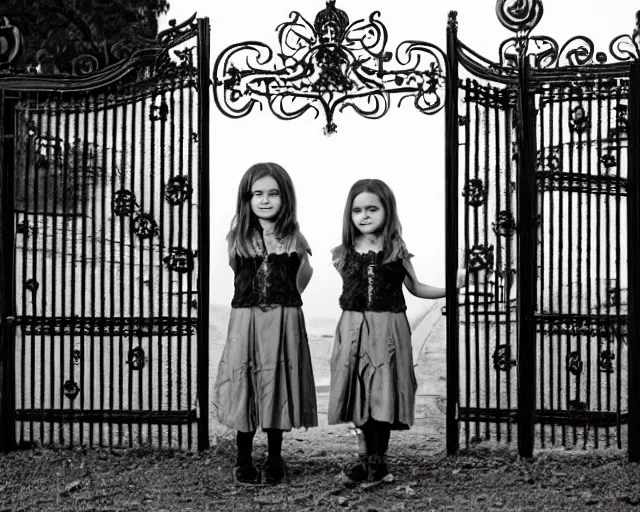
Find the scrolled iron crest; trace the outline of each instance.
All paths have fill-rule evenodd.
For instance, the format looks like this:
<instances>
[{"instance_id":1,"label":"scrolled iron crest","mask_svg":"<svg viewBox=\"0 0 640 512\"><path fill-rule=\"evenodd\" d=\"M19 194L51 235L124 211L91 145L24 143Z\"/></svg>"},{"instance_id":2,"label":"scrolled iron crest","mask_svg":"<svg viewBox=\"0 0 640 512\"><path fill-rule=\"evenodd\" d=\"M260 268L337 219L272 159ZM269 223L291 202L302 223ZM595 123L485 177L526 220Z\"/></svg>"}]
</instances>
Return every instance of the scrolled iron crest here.
<instances>
[{"instance_id":1,"label":"scrolled iron crest","mask_svg":"<svg viewBox=\"0 0 640 512\"><path fill-rule=\"evenodd\" d=\"M375 119L383 116L389 110L392 94L399 97L399 105L409 97L417 109L426 114L435 113L444 107L445 55L436 45L421 41L404 41L392 52L387 49L387 28L379 21L380 12L374 12L367 18L350 23L346 13L335 7L335 0L328 0L326 8L318 13L312 25L298 12L292 11L289 21L277 27L279 48L275 52L266 44L259 42L244 42L229 46L217 58L213 72L214 98L219 109L228 117L239 118L248 115L257 105L260 110L266 106L277 117L285 120L296 119L308 111L314 112L316 118L322 111L326 121L324 130L327 135L336 132L335 113L351 108L363 117Z\"/></svg>"}]
</instances>

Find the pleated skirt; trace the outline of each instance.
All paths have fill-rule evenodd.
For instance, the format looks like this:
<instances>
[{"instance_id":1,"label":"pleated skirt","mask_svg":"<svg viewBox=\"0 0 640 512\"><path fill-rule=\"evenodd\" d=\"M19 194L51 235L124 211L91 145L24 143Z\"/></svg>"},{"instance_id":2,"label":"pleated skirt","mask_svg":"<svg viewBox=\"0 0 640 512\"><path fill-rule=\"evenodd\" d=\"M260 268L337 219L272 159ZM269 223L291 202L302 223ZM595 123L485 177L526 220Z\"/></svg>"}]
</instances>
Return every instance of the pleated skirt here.
<instances>
[{"instance_id":1,"label":"pleated skirt","mask_svg":"<svg viewBox=\"0 0 640 512\"><path fill-rule=\"evenodd\" d=\"M392 429L408 429L414 422L414 411L417 386L413 362L410 327L405 313L343 311L336 330L335 340L330 363L331 377L328 416L328 424L351 422L360 427L370 419L390 423Z\"/></svg>"},{"instance_id":2,"label":"pleated skirt","mask_svg":"<svg viewBox=\"0 0 640 512\"><path fill-rule=\"evenodd\" d=\"M287 431L296 428L318 426L314 376L303 314L301 308L277 306L267 310L256 308L235 308L231 310L227 339L219 365L218 372L214 386L213 401L219 423L242 432L256 431L258 427L265 429L273 428Z\"/></svg>"}]
</instances>

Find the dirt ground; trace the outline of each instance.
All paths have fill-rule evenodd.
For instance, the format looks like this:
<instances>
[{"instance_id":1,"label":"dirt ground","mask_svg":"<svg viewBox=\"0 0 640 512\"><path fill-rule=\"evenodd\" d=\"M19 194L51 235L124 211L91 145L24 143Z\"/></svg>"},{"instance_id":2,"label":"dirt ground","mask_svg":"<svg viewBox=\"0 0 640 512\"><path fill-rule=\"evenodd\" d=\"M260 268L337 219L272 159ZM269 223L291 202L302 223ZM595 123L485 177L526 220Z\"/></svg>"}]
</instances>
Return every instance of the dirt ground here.
<instances>
[{"instance_id":1,"label":"dirt ground","mask_svg":"<svg viewBox=\"0 0 640 512\"><path fill-rule=\"evenodd\" d=\"M425 427L393 434L389 453L393 480L375 484L347 485L340 477L342 467L353 459L357 440L346 426L323 426L305 431L286 433L283 454L289 466L289 482L276 486L237 486L230 473L236 456L232 435L222 436L208 452L190 453L144 449L127 450L41 449L15 452L0 456L0 511L131 511L138 510L161 511L301 511L348 510L369 511L406 510L443 511L500 510L504 511L573 510L640 510L640 465L626 463L624 451L608 450L586 452L579 450L538 451L532 461L519 460L514 449L478 444L468 453L449 458L439 451L442 445L438 436L433 437ZM259 462L265 459L266 437L260 433L256 438L255 457Z\"/></svg>"}]
</instances>

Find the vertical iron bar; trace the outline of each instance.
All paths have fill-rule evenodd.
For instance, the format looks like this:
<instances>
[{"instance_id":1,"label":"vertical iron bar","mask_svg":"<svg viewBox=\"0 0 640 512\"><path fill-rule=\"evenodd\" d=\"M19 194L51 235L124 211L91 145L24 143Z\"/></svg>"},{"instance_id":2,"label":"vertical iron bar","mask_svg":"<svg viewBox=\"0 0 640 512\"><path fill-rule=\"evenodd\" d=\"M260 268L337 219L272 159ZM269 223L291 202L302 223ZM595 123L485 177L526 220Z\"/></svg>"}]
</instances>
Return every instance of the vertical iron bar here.
<instances>
[{"instance_id":1,"label":"vertical iron bar","mask_svg":"<svg viewBox=\"0 0 640 512\"><path fill-rule=\"evenodd\" d=\"M501 322L500 293L499 287L502 265L502 241L498 225L497 227L498 216L501 209L501 183L500 176L501 172L500 133L500 101L502 101L501 92L498 88L492 87L491 92L492 97L496 98L493 112L494 116L494 126L495 170L495 202L494 219L496 223L495 235L496 245L495 251L496 257L494 283L494 298L496 339L495 345L497 351L500 346L501 336ZM501 396L500 369L499 366L495 368L496 390L496 410L501 411ZM497 441L501 441L501 433L502 423L496 422L496 437ZM509 362L508 359L506 368L509 372ZM487 372L489 365L487 362Z\"/></svg>"},{"instance_id":2,"label":"vertical iron bar","mask_svg":"<svg viewBox=\"0 0 640 512\"><path fill-rule=\"evenodd\" d=\"M519 235L518 254L518 363L519 367L518 380L518 451L520 456L530 458L533 454L536 374L535 325L534 313L535 307L535 286L536 260L535 255L536 233L535 132L535 106L529 89L528 62L523 50L520 56L518 100L519 106L518 147L519 160L517 186Z\"/></svg>"},{"instance_id":3,"label":"vertical iron bar","mask_svg":"<svg viewBox=\"0 0 640 512\"><path fill-rule=\"evenodd\" d=\"M176 175L184 177L184 115L184 83L179 83L178 114L179 129L178 138L178 162ZM178 364L176 393L177 391L177 409L182 411L182 388L183 384L182 375L183 371L182 356L182 346L184 342L182 335L182 328L179 328L177 338L177 358ZM178 288L178 310L179 324L183 326L183 305L185 302L183 279L180 277ZM179 239L182 246L186 246L183 242L184 238L184 201L179 205L178 212L179 223L178 227ZM183 427L178 425L178 445L181 450L183 447ZM190 308L191 295L186 295L186 301L187 309ZM187 250L191 250L190 244L186 244ZM192 198L188 197L185 200L190 202ZM192 428L188 424L187 429ZM186 277L189 281L191 276ZM174 113L174 123L176 122ZM187 321L187 326L191 325Z\"/></svg>"},{"instance_id":4,"label":"vertical iron bar","mask_svg":"<svg viewBox=\"0 0 640 512\"><path fill-rule=\"evenodd\" d=\"M193 193L194 189L193 164L193 148L199 136L194 128L193 109L193 99L194 97L193 88L189 83L188 92L188 103L187 107L188 115L188 142L189 140L187 155L187 177L191 192L186 203L187 207L187 249L193 252L193 232L197 227L193 225L194 217L194 203ZM186 383L187 409L191 408L193 392L192 385L192 347L193 337L191 329L192 325L191 319L192 315L191 299L194 295L193 284L193 276L190 275L187 281L187 288L190 305L188 309L187 318L189 328L187 338L186 356L187 364L187 385ZM190 450L193 446L193 424L189 422L188 431L188 446ZM196 310L199 302L198 293L196 290ZM184 116L184 105L181 109L182 116ZM192 139L195 134L196 140ZM185 89L182 87L181 92ZM182 140L181 145L185 142Z\"/></svg>"},{"instance_id":5,"label":"vertical iron bar","mask_svg":"<svg viewBox=\"0 0 640 512\"><path fill-rule=\"evenodd\" d=\"M0 142L2 146L2 157L0 161L3 168L0 174L0 197L2 201L0 212L0 223L2 243L0 250L0 312L2 324L2 340L0 340L1 361L0 390L0 426L2 433L0 437L0 451L7 452L16 448L15 429L15 327L13 321L15 314L15 304L13 272L14 268L14 167L15 103L6 97L5 91L0 89Z\"/></svg>"},{"instance_id":6,"label":"vertical iron bar","mask_svg":"<svg viewBox=\"0 0 640 512\"><path fill-rule=\"evenodd\" d=\"M512 172L513 158L512 149L513 109L511 92L509 94L509 107L506 113L506 128L505 133L506 139L505 146L507 149L505 157L506 179L506 210L513 215L512 184ZM506 277L507 289L511 291L512 283L511 271L512 259L512 249L513 241L517 236L517 228L512 237L506 240L506 266L507 272ZM511 304L509 299L507 306L506 315L506 343L511 358L511 342L512 338L511 325ZM512 408L511 385L511 371L507 371L506 388L507 409L510 413ZM507 442L510 443L512 439L512 425L510 420L507 424Z\"/></svg>"},{"instance_id":7,"label":"vertical iron bar","mask_svg":"<svg viewBox=\"0 0 640 512\"><path fill-rule=\"evenodd\" d=\"M596 318L595 320L599 326L601 322L601 303L602 299L601 294L601 253L602 249L601 242L601 219L602 193L599 186L596 195ZM602 183L602 141L603 137L602 130L602 95L608 93L608 88L604 85L600 90L597 103L597 125L598 129L597 148L597 173L598 183ZM602 383L601 372L598 371L596 376L597 386L597 410L602 412ZM599 447L600 430L596 425L595 430L595 448ZM597 340L598 354L602 352L602 337L599 335Z\"/></svg>"},{"instance_id":8,"label":"vertical iron bar","mask_svg":"<svg viewBox=\"0 0 640 512\"><path fill-rule=\"evenodd\" d=\"M112 203L111 214L112 218L111 223L110 258L109 265L110 283L108 295L110 299L109 320L110 331L109 334L109 411L113 414L114 408L114 332L116 328L115 318L116 316L115 309L115 245L115 229L116 219L113 200L117 187L117 166L116 161L117 135L118 105L114 102L112 106L111 146L111 191ZM109 419L109 447L113 447L113 423ZM125 222L121 218L120 223Z\"/></svg>"},{"instance_id":9,"label":"vertical iron bar","mask_svg":"<svg viewBox=\"0 0 640 512\"><path fill-rule=\"evenodd\" d=\"M70 107L68 97L64 106L64 136L63 149L64 153L62 171L62 188L61 192L62 196L62 234L61 245L62 255L61 282L67 284L67 278L68 224L69 207L68 202L69 185L68 180L70 163L69 161L71 144L69 139L70 131ZM60 391L61 409L65 409L65 396L64 392L65 374L65 328L62 326L60 334L60 348L59 365L61 372L59 387L60 385ZM60 287L61 309L61 316L62 322L66 322L67 312L67 287ZM64 446L64 421L61 421L59 436L59 443Z\"/></svg>"},{"instance_id":10,"label":"vertical iron bar","mask_svg":"<svg viewBox=\"0 0 640 512\"><path fill-rule=\"evenodd\" d=\"M569 166L567 203L568 213L566 222L568 234L568 249L566 254L568 283L567 310L569 321L573 322L573 284L573 253L574 249L573 244L573 198L574 192L573 188L574 182L573 178L574 172L574 151L576 147L575 136L575 130L569 130L568 157ZM574 109L582 106L574 107L574 95L573 86L569 86L568 108L570 113L574 113ZM568 409L570 409L571 397L571 374L567 370L567 393ZM567 360L572 352L572 334L567 334ZM575 403L579 402L579 378L576 374L575 379L576 386L575 393ZM573 445L577 444L577 433L576 424L572 425L573 439ZM563 254L563 261L566 256Z\"/></svg>"},{"instance_id":11,"label":"vertical iron bar","mask_svg":"<svg viewBox=\"0 0 640 512\"><path fill-rule=\"evenodd\" d=\"M140 100L140 161L139 165L140 173L140 205L141 211L148 211L153 217L153 211L146 208L146 197L145 178L147 173L146 164L146 127L147 123L146 108L148 97L146 93L141 95ZM139 312L140 318L148 321L149 331L146 338L148 343L147 352L147 356L152 342L153 319L150 314L145 314L144 272L144 249L145 241L141 240L139 244L139 257L140 261L139 270ZM139 370L138 377L138 410L144 410L143 397L144 393L151 394L152 390L151 386L144 392L143 372ZM139 430L138 435L139 444L142 444L142 436L143 424L141 419L138 425ZM150 254L153 249L153 238L148 238L148 249ZM149 282L153 277L151 267L148 271ZM151 442L150 429L150 424L148 430L149 437L147 442Z\"/></svg>"},{"instance_id":12,"label":"vertical iron bar","mask_svg":"<svg viewBox=\"0 0 640 512\"><path fill-rule=\"evenodd\" d=\"M611 210L610 191L607 187L605 194L605 209L606 213L605 226L606 267L605 268L606 276L605 305L607 322L607 326L610 334L613 326L612 324L610 302L611 270ZM609 148L613 142L611 135L611 115L612 105L611 96L614 91L610 88L607 95L607 140ZM606 402L607 412L611 412L611 374L606 372ZM609 447L611 443L610 435L610 428L607 424L606 431L606 446ZM606 348L610 348L608 342Z\"/></svg>"},{"instance_id":13,"label":"vertical iron bar","mask_svg":"<svg viewBox=\"0 0 640 512\"><path fill-rule=\"evenodd\" d=\"M538 310L539 308L539 323L536 329L539 333L534 334L538 338L540 347L539 364L539 376L540 380L538 384L540 393L540 402L538 406L539 410L545 410L545 383L544 379L545 357L545 351L546 341L544 337L545 331L545 324L544 320L545 308L544 300L545 274L545 219L545 200L546 176L542 173L542 178L539 188L538 196L540 213L539 222L540 222L539 237L540 248L539 255L539 282L540 289ZM540 133L539 168L537 161L535 171L537 175L539 170L546 171L546 163L545 156L550 156L552 149L552 144L546 140L545 125L545 108L547 104L546 92L543 92L540 98ZM540 435L541 447L544 448L546 443L546 427L544 423L540 423Z\"/></svg>"},{"instance_id":14,"label":"vertical iron bar","mask_svg":"<svg viewBox=\"0 0 640 512\"><path fill-rule=\"evenodd\" d=\"M49 278L47 274L47 259L46 255L49 251L48 242L48 226L51 213L51 207L49 197L49 175L43 181L43 195L44 199L43 212L43 228L42 289L40 294L41 300L41 319L43 327L45 320L48 316L56 316L53 311L48 313L47 308L48 302L48 282ZM46 330L42 328L41 332L40 343L40 413L43 414L45 409L45 391L46 387L45 374L46 363L47 359L45 355L45 346ZM45 112L46 118L46 140L51 140L51 135L52 125L51 121L52 113L52 97L48 96L46 102ZM40 441L41 445L45 445L45 438L44 421L40 419ZM51 163L51 144L46 144L46 158L47 162ZM52 238L55 238L55 228L52 228ZM52 264L56 261L52 257ZM51 287L53 291L53 282Z\"/></svg>"},{"instance_id":15,"label":"vertical iron bar","mask_svg":"<svg viewBox=\"0 0 640 512\"><path fill-rule=\"evenodd\" d=\"M88 236L87 229L87 216L89 212L88 208L87 185L88 176L87 169L89 162L89 121L90 99L89 93L85 93L82 104L83 114L83 144L82 175L80 195L80 202L82 219L81 232L81 256L80 315L82 328L80 330L80 359L79 364L81 396L80 409L85 411L85 381L86 343L84 331L87 324L87 305L86 300L88 291L87 288L87 240ZM80 445L84 445L84 437L85 423L79 424ZM93 382L89 382L89 394L93 394ZM91 346L93 339L91 334L90 339ZM90 423L87 428L92 429L92 425ZM92 171L95 173L95 166ZM95 112L93 116L95 122ZM92 366L93 361L89 362Z\"/></svg>"},{"instance_id":16,"label":"vertical iron bar","mask_svg":"<svg viewBox=\"0 0 640 512\"><path fill-rule=\"evenodd\" d=\"M171 246L167 247L165 236L165 206L162 196L162 189L166 181L165 176L165 172L167 153L164 149L167 143L166 138L166 124L168 117L160 117L160 146L163 150L160 155L160 172L158 204L159 212L159 242L160 254L164 254L171 250ZM170 353L167 357L167 362L163 362L163 347L165 340L170 338L170 331L172 327L169 319L167 317L167 328L166 332L161 331L158 347L158 405L160 410L164 410L163 390L164 366L170 359ZM172 280L172 272L169 267L163 268L162 261L159 262L160 270L158 283L159 305L158 315L161 319L165 319L165 310L164 306L165 296L165 272L168 280ZM171 428L163 424L159 424L159 446L163 447L163 433ZM162 105L166 104L166 83L162 81L160 97Z\"/></svg>"},{"instance_id":17,"label":"vertical iron bar","mask_svg":"<svg viewBox=\"0 0 640 512\"><path fill-rule=\"evenodd\" d=\"M163 178L162 187L166 187L167 182L175 175L176 166L175 161L175 84L169 89L169 122L171 123L169 137L170 137L169 152L169 177ZM172 382L173 376L173 349L171 327L168 332L167 347L167 352L168 356L167 361L167 394L168 410L172 412L173 390ZM169 273L168 286L168 319L170 323L175 325L175 321L173 309L174 294L173 281L173 276ZM169 247L174 247L174 235L175 227L174 208L170 206L168 214L169 214ZM167 429L168 433L168 441L169 447L172 447L174 427L170 424ZM179 234L176 238L176 242L178 246L182 246ZM164 206L167 204L164 198L160 198Z\"/></svg>"},{"instance_id":18,"label":"vertical iron bar","mask_svg":"<svg viewBox=\"0 0 640 512\"><path fill-rule=\"evenodd\" d=\"M484 123L484 138L483 143L486 148L484 162L484 185L486 197L483 206L484 212L483 235L485 247L489 248L489 226L488 222L489 212L489 185L490 147L489 124L490 102L493 97L491 88L487 86L482 89L486 99L486 104L483 111ZM487 268L483 287L484 297L484 348L485 406L487 410L490 408L490 396L491 388L490 384L489 353L490 342L489 325L488 279L489 273L495 269ZM485 423L485 439L490 439L490 424L488 418ZM496 422L497 427L500 422Z\"/></svg>"},{"instance_id":19,"label":"vertical iron bar","mask_svg":"<svg viewBox=\"0 0 640 512\"><path fill-rule=\"evenodd\" d=\"M590 317L588 321L592 322L591 297L592 289L591 285L592 275L591 269L592 263L592 246L591 242L592 228L591 218L592 200L593 193L589 192L587 196L586 215L586 287L586 302L585 306L586 314ZM592 329L588 329L587 333L586 348L587 355L586 376L586 398L587 410L591 412L591 386L592 354L591 350L592 338L591 333ZM587 132L586 176L591 180L592 174L592 131L591 127ZM595 93L588 103L588 117L593 123L593 101L600 93L599 81L594 88ZM585 439L583 445L586 449L587 443L589 426L585 424L584 435ZM599 131L599 126L595 126L597 139Z\"/></svg>"},{"instance_id":20,"label":"vertical iron bar","mask_svg":"<svg viewBox=\"0 0 640 512\"><path fill-rule=\"evenodd\" d=\"M558 323L558 358L557 362L558 380L558 410L562 410L562 377L564 368L565 384L565 402L564 409L568 410L569 390L569 378L566 369L566 364L563 365L562 351L562 342L563 338L562 329L562 317L565 313L564 309L563 290L564 284L563 280L564 224L564 217L565 213L564 209L563 178L561 177L558 184L558 197L559 201L558 218L558 284L557 292L558 294L558 313L560 321ZM565 162L564 131L564 116L565 100L564 87L560 91L560 96L558 104L559 108L559 121L558 125L560 157L562 173L565 172L564 166ZM562 445L566 446L566 426L563 422L561 425L562 437ZM568 333L566 340L568 340Z\"/></svg>"},{"instance_id":21,"label":"vertical iron bar","mask_svg":"<svg viewBox=\"0 0 640 512\"><path fill-rule=\"evenodd\" d=\"M124 351L124 347L125 341L124 336L126 312L125 285L126 278L125 251L126 237L132 245L133 241L133 232L132 228L136 214L132 213L128 220L128 228L126 236L124 228L125 223L125 219L121 219L120 224L119 254L120 264L119 283L120 319L120 332L118 338L119 355L118 360L119 374L118 378L119 382L118 387L118 407L121 412L124 408L124 388L125 382L124 369L126 358ZM121 133L121 155L120 186L123 191L126 187L127 159L129 155L127 141L127 127L129 122L128 117L127 101L125 99L120 106L122 110ZM118 425L118 445L122 447L124 425L121 420ZM133 173L132 167L129 173Z\"/></svg>"},{"instance_id":22,"label":"vertical iron bar","mask_svg":"<svg viewBox=\"0 0 640 512\"><path fill-rule=\"evenodd\" d=\"M478 294L480 286L477 281L478 274L476 274L476 283L474 292L474 340L475 344L474 357L474 365L475 387L476 409L479 413L481 394L480 347L480 328L479 324L480 316L480 298ZM481 86L474 79L473 83L476 100L474 104L474 144L473 167L473 179L479 180L479 162L480 156L479 152L480 138L480 99L482 92ZM478 206L473 206L473 245L478 244L479 240L479 217ZM476 441L480 440L480 423L479 414L476 414L475 423L475 431L474 438ZM485 269L485 278L489 270Z\"/></svg>"},{"instance_id":23,"label":"vertical iron bar","mask_svg":"<svg viewBox=\"0 0 640 512\"><path fill-rule=\"evenodd\" d=\"M549 198L549 241L548 245L549 251L549 273L548 296L549 304L548 309L552 316L555 312L554 307L554 266L555 238L554 234L555 220L554 201L553 178L549 179L549 190L547 191ZM554 155L555 151L559 151L558 160L558 171L562 171L562 148L559 144L555 146L554 131L555 126L554 119L556 90L552 89L549 96L549 130L550 154ZM551 327L549 326L549 384L549 408L554 409L554 342L554 336ZM552 419L550 423L551 444L555 445L556 426ZM552 162L556 162L555 157ZM561 109L561 103L558 104ZM558 403L560 399L558 394ZM560 360L558 357L558 365Z\"/></svg>"},{"instance_id":24,"label":"vertical iron bar","mask_svg":"<svg viewBox=\"0 0 640 512\"><path fill-rule=\"evenodd\" d=\"M107 193L108 155L107 151L109 100L107 95L103 94L101 99L103 112L102 121L102 160L101 201L100 224L101 230L101 240L100 285L100 370L99 374L100 382L100 411L104 411L105 403L105 391L106 387L105 376L105 356L104 352L105 344L106 310L106 301L107 295L112 296L111 288L107 294L106 286L107 280L106 274L107 268L107 254L106 250L107 226L107 215L106 211L107 201ZM100 446L104 446L104 423L101 418L99 425L99 442ZM109 204L113 205L113 193L111 193Z\"/></svg>"},{"instance_id":25,"label":"vertical iron bar","mask_svg":"<svg viewBox=\"0 0 640 512\"><path fill-rule=\"evenodd\" d=\"M136 315L134 310L135 292L135 276L134 272L135 262L135 258L134 247L136 243L142 244L142 239L137 240L134 235L133 230L129 229L130 236L129 257L129 282L128 286L129 296L129 319L130 323L129 332L129 339L127 360L129 361L127 372L127 386L128 392L127 401L128 417L129 415L128 430L129 446L133 447L133 426L131 418L131 412L133 408L133 396L134 372L131 360L133 347L134 325L134 319L138 316L142 322L142 314ZM135 177L138 170L136 166L136 138L137 118L136 114L137 108L137 97L134 95L126 100L132 103L130 128L131 132L130 155L130 177L131 183L130 190L137 198L140 203L142 202L142 193L137 194ZM141 169L138 174L142 175L144 171ZM142 272L138 278L142 281ZM139 211L144 212L141 206ZM138 395L142 392L139 388ZM140 368L137 372L143 372Z\"/></svg>"},{"instance_id":26,"label":"vertical iron bar","mask_svg":"<svg viewBox=\"0 0 640 512\"><path fill-rule=\"evenodd\" d=\"M156 295L156 278L154 266L154 244L150 241L149 246L149 315L150 323L149 335L148 394L148 409L151 414L153 407L155 390L153 386L153 370L154 326L157 326L157 342L160 346L162 333L161 323L160 319L156 317L157 312L155 307ZM156 104L157 92L155 89L149 99L150 103L149 110L149 117L144 120L145 124L149 118L150 120L150 183L150 212L156 219L155 196L156 168L156 134L155 123L152 118L153 112L152 106ZM148 425L149 440L152 441L153 429L150 421ZM161 254L158 260L159 272L163 272ZM161 427L158 426L159 437L161 432ZM158 241L159 248L162 241ZM161 404L160 398L157 403Z\"/></svg>"},{"instance_id":27,"label":"vertical iron bar","mask_svg":"<svg viewBox=\"0 0 640 512\"><path fill-rule=\"evenodd\" d=\"M210 39L209 18L198 19L198 137L199 192L198 253L199 263L198 286L199 290L198 305L199 324L198 329L198 393L200 412L200 419L198 427L198 448L201 451L209 448L209 347L208 343L209 313L209 255L210 247L209 168L210 163L209 154L209 133ZM449 274L449 280L456 278Z\"/></svg>"},{"instance_id":28,"label":"vertical iron bar","mask_svg":"<svg viewBox=\"0 0 640 512\"><path fill-rule=\"evenodd\" d=\"M62 144L60 134L62 127L62 94L58 93L56 99L56 128L54 140L54 164L53 187L52 216L52 234L53 238L52 251L52 288L51 292L52 298L52 312L51 314L54 319L58 316L57 300L58 296L56 284L58 272L58 242L59 226L58 213L59 203L58 199L59 195L59 174L63 158L62 149ZM56 371L55 350L57 334L53 328L50 333L50 378L49 382L50 390L50 407L55 408L56 385ZM54 445L55 431L55 426L53 421L50 422L50 442ZM59 422L59 429L62 430L62 422ZM63 249L63 240L61 240L60 245ZM60 409L62 409L62 404L60 404Z\"/></svg>"},{"instance_id":29,"label":"vertical iron bar","mask_svg":"<svg viewBox=\"0 0 640 512\"><path fill-rule=\"evenodd\" d=\"M470 299L471 295L467 292L464 311L465 317L465 386L466 390L465 397L465 406L469 411L471 406L471 363L470 320ZM467 78L465 92L466 115L465 126L465 167L464 186L467 187L469 182L470 165L471 125L472 112L471 101L471 90L473 83ZM467 196L464 203L464 228L466 259L468 263L470 253L469 234L469 222L470 218L469 211L470 207ZM470 417L468 414L465 420L465 449L469 447L471 425L470 424ZM466 277L466 285L468 288L469 280L469 276Z\"/></svg>"},{"instance_id":30,"label":"vertical iron bar","mask_svg":"<svg viewBox=\"0 0 640 512\"><path fill-rule=\"evenodd\" d=\"M91 273L90 320L92 325L97 326L96 309L96 272L97 268L96 253L96 231L97 209L97 183L100 175L103 175L105 170L98 162L98 115L100 110L99 95L96 94L92 96L93 102L93 146L94 148L92 156L93 160L93 174L92 178L90 199L91 203ZM95 387L96 381L95 368L96 362L95 355L95 326L90 338L89 376L90 384L90 399L89 408L93 413L95 410ZM94 435L95 425L91 423L89 433L89 442L90 446L94 447Z\"/></svg>"}]
</instances>

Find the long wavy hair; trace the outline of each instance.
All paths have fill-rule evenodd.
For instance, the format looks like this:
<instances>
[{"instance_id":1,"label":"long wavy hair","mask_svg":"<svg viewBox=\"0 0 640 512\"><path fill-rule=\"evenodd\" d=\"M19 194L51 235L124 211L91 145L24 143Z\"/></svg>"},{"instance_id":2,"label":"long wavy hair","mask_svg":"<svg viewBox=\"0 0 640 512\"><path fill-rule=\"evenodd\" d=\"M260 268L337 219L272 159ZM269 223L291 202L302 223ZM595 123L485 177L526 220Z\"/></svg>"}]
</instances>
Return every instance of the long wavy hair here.
<instances>
[{"instance_id":1,"label":"long wavy hair","mask_svg":"<svg viewBox=\"0 0 640 512\"><path fill-rule=\"evenodd\" d=\"M229 253L231 255L237 254L244 257L250 257L250 249L255 232L261 228L257 218L251 209L250 203L252 196L251 188L255 181L266 176L271 176L277 183L281 197L281 207L274 224L274 233L277 238L283 239L291 236L298 231L295 190L291 178L284 168L277 163L256 163L246 171L241 180L238 189L236 209L227 238Z\"/></svg>"},{"instance_id":2,"label":"long wavy hair","mask_svg":"<svg viewBox=\"0 0 640 512\"><path fill-rule=\"evenodd\" d=\"M348 194L343 217L342 240L342 246L344 250L354 247L356 239L360 234L352 220L352 214L353 202L358 195L364 192L373 193L378 197L385 211L385 220L382 228L383 248L385 255L383 263L387 263L397 258L404 243L402 239L402 228L398 217L395 197L391 189L384 181L377 179L362 179L353 184Z\"/></svg>"}]
</instances>

